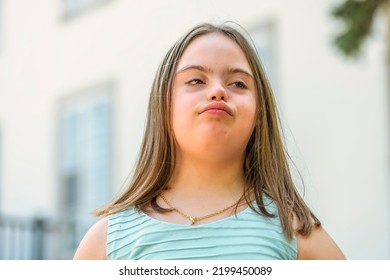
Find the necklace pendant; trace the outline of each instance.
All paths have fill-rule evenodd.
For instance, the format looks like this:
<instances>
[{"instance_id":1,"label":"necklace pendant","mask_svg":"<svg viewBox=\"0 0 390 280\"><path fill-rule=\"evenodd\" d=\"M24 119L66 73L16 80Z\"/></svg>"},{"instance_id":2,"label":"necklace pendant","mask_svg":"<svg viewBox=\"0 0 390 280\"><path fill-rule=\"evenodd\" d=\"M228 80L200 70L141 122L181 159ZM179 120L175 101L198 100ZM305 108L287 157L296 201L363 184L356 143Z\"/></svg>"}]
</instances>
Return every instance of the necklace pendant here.
<instances>
[{"instance_id":1,"label":"necklace pendant","mask_svg":"<svg viewBox=\"0 0 390 280\"><path fill-rule=\"evenodd\" d=\"M195 222L195 218L193 217L189 217L188 219L190 220L185 224L191 226L192 224L193 226Z\"/></svg>"}]
</instances>

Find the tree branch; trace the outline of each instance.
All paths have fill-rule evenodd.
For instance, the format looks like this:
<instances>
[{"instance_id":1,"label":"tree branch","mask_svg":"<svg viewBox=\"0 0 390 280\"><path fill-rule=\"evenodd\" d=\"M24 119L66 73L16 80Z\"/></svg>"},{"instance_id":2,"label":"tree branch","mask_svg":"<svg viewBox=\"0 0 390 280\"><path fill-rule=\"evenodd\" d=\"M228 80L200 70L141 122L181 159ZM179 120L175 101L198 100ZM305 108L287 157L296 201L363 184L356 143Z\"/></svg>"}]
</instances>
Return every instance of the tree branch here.
<instances>
[{"instance_id":1,"label":"tree branch","mask_svg":"<svg viewBox=\"0 0 390 280\"><path fill-rule=\"evenodd\" d=\"M332 14L335 18L344 22L346 29L335 37L334 42L338 49L347 56L357 56L359 53L363 42L370 35L373 20L377 11L390 0L346 0L341 4L333 9Z\"/></svg>"}]
</instances>

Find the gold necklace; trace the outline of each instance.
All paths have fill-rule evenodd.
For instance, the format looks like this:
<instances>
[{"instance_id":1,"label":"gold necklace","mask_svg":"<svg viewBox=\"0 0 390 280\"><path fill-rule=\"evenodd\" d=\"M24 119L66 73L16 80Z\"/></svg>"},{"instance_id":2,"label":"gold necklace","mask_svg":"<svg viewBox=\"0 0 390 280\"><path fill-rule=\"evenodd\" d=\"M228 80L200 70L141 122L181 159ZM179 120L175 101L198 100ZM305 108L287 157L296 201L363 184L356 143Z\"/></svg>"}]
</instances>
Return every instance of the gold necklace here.
<instances>
[{"instance_id":1,"label":"gold necklace","mask_svg":"<svg viewBox=\"0 0 390 280\"><path fill-rule=\"evenodd\" d=\"M176 212L182 216L188 219L190 221L185 225L193 225L196 223L195 222L206 219L212 217L216 216L230 209L235 206L240 202L241 198L232 204L218 211L214 212L213 213L198 217L192 216L185 213L180 210L172 205L165 197L164 195L160 194L160 196L163 200L171 209L172 210Z\"/></svg>"}]
</instances>

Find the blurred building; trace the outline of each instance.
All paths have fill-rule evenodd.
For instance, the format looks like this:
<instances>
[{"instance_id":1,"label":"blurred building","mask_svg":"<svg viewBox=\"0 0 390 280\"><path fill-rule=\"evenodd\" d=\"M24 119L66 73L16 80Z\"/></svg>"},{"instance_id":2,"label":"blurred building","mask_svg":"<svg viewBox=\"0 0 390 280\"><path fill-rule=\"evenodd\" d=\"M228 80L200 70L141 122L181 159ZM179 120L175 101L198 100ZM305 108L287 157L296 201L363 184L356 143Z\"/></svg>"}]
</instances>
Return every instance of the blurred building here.
<instances>
[{"instance_id":1,"label":"blurred building","mask_svg":"<svg viewBox=\"0 0 390 280\"><path fill-rule=\"evenodd\" d=\"M232 20L242 25L251 35L273 84L286 136L286 144L295 163L305 180L305 198L349 259L390 259L389 107L386 85L386 32L384 18L378 17L373 35L365 46L362 59L352 60L342 57L332 45L332 37L340 27L330 16L330 9L338 2L329 0L269 1L247 0L152 1L100 0L0 0L0 258L35 258L70 259L81 238L96 219L89 213L115 196L131 172L142 138L149 91L157 67L164 54L177 38L195 24L206 21L217 23Z\"/></svg>"}]
</instances>

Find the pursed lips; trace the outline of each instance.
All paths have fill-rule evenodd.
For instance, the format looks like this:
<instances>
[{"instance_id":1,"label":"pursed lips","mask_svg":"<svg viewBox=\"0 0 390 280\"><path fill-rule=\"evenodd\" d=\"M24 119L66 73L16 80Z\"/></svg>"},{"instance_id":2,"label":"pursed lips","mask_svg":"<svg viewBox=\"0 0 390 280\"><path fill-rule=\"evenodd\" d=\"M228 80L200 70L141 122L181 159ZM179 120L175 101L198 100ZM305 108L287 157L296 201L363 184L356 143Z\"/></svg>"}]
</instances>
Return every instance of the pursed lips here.
<instances>
[{"instance_id":1,"label":"pursed lips","mask_svg":"<svg viewBox=\"0 0 390 280\"><path fill-rule=\"evenodd\" d=\"M232 116L232 111L229 106L222 102L214 102L209 104L202 109L200 113L203 113L209 111L213 111L217 112L219 111L223 111Z\"/></svg>"}]
</instances>

